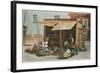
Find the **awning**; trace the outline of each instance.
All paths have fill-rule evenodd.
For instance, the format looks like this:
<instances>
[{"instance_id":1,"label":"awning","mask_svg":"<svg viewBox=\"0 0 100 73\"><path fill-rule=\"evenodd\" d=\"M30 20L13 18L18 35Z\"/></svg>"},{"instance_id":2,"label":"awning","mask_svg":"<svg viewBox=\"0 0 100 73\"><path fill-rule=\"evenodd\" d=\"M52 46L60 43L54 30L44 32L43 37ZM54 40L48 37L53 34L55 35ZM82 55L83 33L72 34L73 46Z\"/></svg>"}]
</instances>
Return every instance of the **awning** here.
<instances>
[{"instance_id":1,"label":"awning","mask_svg":"<svg viewBox=\"0 0 100 73\"><path fill-rule=\"evenodd\" d=\"M51 27L53 27L59 23L55 22L45 22L43 25Z\"/></svg>"},{"instance_id":2,"label":"awning","mask_svg":"<svg viewBox=\"0 0 100 73\"><path fill-rule=\"evenodd\" d=\"M75 21L65 21L67 22L60 23L60 22L55 26L54 27L52 30L71 30L73 26L78 22Z\"/></svg>"}]
</instances>

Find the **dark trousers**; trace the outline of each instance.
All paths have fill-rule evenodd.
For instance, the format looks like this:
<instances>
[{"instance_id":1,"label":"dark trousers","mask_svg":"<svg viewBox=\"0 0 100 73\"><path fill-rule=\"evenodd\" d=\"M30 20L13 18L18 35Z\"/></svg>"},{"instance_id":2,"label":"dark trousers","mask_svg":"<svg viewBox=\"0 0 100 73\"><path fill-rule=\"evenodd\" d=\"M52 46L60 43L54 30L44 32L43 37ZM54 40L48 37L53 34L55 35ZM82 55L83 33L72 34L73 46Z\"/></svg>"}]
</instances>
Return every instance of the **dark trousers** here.
<instances>
[{"instance_id":1,"label":"dark trousers","mask_svg":"<svg viewBox=\"0 0 100 73\"><path fill-rule=\"evenodd\" d=\"M78 49L76 48L70 48L71 52L71 55L74 56L74 55L78 55Z\"/></svg>"}]
</instances>

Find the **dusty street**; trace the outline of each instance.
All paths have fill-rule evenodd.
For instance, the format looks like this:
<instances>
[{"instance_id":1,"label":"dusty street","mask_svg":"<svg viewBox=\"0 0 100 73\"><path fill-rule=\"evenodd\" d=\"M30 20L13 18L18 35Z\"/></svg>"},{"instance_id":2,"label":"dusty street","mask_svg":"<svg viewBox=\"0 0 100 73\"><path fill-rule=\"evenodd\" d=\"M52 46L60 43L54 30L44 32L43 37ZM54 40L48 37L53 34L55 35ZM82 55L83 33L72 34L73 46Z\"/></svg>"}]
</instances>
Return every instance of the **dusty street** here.
<instances>
[{"instance_id":1,"label":"dusty street","mask_svg":"<svg viewBox=\"0 0 100 73\"><path fill-rule=\"evenodd\" d=\"M34 54L26 53L23 49L23 62L29 62L42 61L48 61L53 60L51 61L59 60L58 57L59 56L50 56L52 55L48 56L38 57ZM65 60L75 60L86 59L90 59L90 42L88 41L85 42L85 46L87 49L87 51L83 52L84 51L79 52L78 55L73 56Z\"/></svg>"}]
</instances>

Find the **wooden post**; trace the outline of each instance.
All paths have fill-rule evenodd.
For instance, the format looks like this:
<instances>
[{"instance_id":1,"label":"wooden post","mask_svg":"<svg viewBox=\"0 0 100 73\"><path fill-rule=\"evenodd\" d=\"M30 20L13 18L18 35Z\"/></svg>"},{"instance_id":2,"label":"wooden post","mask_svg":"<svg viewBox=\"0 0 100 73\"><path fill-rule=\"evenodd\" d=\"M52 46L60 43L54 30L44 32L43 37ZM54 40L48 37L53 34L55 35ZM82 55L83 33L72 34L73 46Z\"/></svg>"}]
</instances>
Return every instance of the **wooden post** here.
<instances>
[{"instance_id":1,"label":"wooden post","mask_svg":"<svg viewBox=\"0 0 100 73\"><path fill-rule=\"evenodd\" d=\"M65 36L65 31L63 29L63 46L64 48Z\"/></svg>"},{"instance_id":2,"label":"wooden post","mask_svg":"<svg viewBox=\"0 0 100 73\"><path fill-rule=\"evenodd\" d=\"M62 30L60 30L60 48L62 48Z\"/></svg>"},{"instance_id":3,"label":"wooden post","mask_svg":"<svg viewBox=\"0 0 100 73\"><path fill-rule=\"evenodd\" d=\"M63 38L62 34L62 30L60 30L60 45L62 56L63 54L63 42L62 38Z\"/></svg>"}]
</instances>

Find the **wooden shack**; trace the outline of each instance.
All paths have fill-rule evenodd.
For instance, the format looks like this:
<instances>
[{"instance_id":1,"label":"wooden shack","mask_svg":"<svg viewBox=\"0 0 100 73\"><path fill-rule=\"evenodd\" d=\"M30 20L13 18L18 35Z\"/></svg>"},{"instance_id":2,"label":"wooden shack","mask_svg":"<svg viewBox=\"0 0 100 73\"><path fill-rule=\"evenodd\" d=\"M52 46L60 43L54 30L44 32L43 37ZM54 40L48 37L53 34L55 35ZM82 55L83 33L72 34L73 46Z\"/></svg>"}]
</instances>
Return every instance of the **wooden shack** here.
<instances>
[{"instance_id":1,"label":"wooden shack","mask_svg":"<svg viewBox=\"0 0 100 73\"><path fill-rule=\"evenodd\" d=\"M81 23L78 21L74 19L45 19L44 22L44 38L48 38L52 40L53 38L56 43L57 47L62 48L64 48L64 42L69 40L70 36L71 33L74 39L74 43L73 46L80 48L84 48L85 46L85 42L84 38L85 40L84 33L84 29L82 23Z\"/></svg>"}]
</instances>

